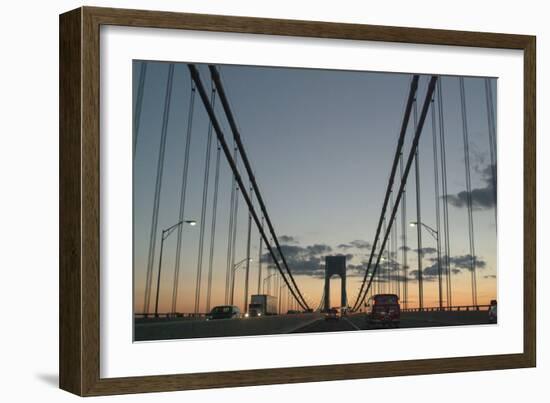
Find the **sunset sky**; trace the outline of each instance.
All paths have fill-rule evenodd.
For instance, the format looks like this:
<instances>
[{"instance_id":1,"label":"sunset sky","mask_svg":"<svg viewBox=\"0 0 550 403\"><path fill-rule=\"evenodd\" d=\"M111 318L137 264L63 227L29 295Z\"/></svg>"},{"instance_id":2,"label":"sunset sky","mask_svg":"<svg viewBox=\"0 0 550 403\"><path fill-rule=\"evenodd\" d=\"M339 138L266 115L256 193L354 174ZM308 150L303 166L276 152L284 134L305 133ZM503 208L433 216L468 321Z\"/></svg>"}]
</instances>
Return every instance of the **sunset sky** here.
<instances>
[{"instance_id":1,"label":"sunset sky","mask_svg":"<svg viewBox=\"0 0 550 403\"><path fill-rule=\"evenodd\" d=\"M316 309L322 297L324 255L348 254L348 301L353 305L363 276L378 222L403 115L411 74L379 73L238 66L219 66L247 153L287 260L298 284L310 306ZM134 307L137 313L142 310L158 154L169 63L148 62L139 132L134 163ZM483 305L496 298L496 248L495 203L492 197L492 188L484 78L465 78L474 212L474 226L477 269L478 302ZM467 209L464 202L465 172L458 77L442 77L446 147L451 261L454 305L471 304L471 279L464 258L469 252ZM191 82L187 66L180 62L175 67L160 204L151 301L155 297L161 231L178 221L180 194ZM231 183L230 168L222 152L213 267L212 306L223 304L224 297ZM208 120L199 96L195 100L185 218L200 221ZM200 224L194 227L184 227L177 311L193 312ZM429 113L420 142L421 204L423 223L436 227L431 115ZM164 245L159 312L170 310L177 233L173 232ZM216 139L213 135L201 286L201 312L205 309L209 256ZM418 306L416 229L407 226L409 306ZM424 255L424 306L437 306L437 278L434 274L434 252ZM236 262L246 257L247 213L244 199L240 196L236 246ZM250 295L258 292L259 234L253 223L251 248ZM407 183L407 222L416 220L414 168ZM235 304L242 308L245 270L236 270ZM215 108L228 142L232 144L231 132L218 101ZM421 76L418 92L419 111L425 95L429 76ZM331 283L331 302L339 302L340 280L335 277ZM133 66L134 100L142 61L135 61ZM204 83L210 91L210 76L206 65L198 65ZM422 235L424 248L435 248L435 241L425 230ZM411 119L404 149L407 157L413 134ZM399 224L396 262L401 264L401 228ZM263 256L263 279L267 274L267 259ZM496 95L496 79L492 79L492 91Z\"/></svg>"}]
</instances>

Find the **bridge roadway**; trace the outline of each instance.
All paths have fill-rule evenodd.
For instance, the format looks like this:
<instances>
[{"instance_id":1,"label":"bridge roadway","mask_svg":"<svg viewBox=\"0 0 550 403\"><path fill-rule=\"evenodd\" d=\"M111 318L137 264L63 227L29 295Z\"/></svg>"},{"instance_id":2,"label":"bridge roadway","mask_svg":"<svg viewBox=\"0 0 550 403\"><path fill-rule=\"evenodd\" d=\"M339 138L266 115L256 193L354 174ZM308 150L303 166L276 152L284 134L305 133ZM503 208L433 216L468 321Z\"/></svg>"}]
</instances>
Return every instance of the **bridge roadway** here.
<instances>
[{"instance_id":1,"label":"bridge roadway","mask_svg":"<svg viewBox=\"0 0 550 403\"><path fill-rule=\"evenodd\" d=\"M440 312L436 311L432 312L402 312L399 328L410 328L431 327L452 326L465 325L488 324L488 314L486 310L484 311L456 311ZM309 333L338 331L371 330L382 329L385 327L378 325L368 326L366 320L365 314L354 314L335 320L326 320L322 318L316 321L294 330L293 333Z\"/></svg>"},{"instance_id":2,"label":"bridge roadway","mask_svg":"<svg viewBox=\"0 0 550 403\"><path fill-rule=\"evenodd\" d=\"M231 337L276 334L325 332L340 331L375 330L383 327L368 327L365 318L365 314L355 314L335 320L326 320L321 313L308 313L265 317L206 321L204 319L162 318L136 319L135 324L135 341L143 341L177 339L194 338ZM405 312L401 314L400 328L433 327L464 325L487 324L488 320L487 311L465 311L439 312Z\"/></svg>"}]
</instances>

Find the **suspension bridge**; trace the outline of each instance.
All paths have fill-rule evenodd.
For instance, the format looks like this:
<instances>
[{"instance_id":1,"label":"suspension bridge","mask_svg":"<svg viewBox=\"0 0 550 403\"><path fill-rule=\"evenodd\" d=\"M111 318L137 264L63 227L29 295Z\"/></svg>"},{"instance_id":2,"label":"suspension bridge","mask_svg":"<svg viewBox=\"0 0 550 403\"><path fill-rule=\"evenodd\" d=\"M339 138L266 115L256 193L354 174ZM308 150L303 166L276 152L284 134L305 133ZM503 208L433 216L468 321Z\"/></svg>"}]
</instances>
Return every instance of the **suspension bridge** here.
<instances>
[{"instance_id":1,"label":"suspension bridge","mask_svg":"<svg viewBox=\"0 0 550 403\"><path fill-rule=\"evenodd\" d=\"M168 135L175 82L175 63L166 63L167 69L153 190L147 253L141 293L135 307L136 340L247 335L365 329L363 310L367 301L376 294L390 293L400 297L402 313L401 328L485 323L488 301L478 302L478 267L474 219L476 207L473 197L471 143L464 77L446 77L458 83L465 188L463 192L468 250L461 262L469 274L470 303L458 305L453 302L453 284L452 225L449 218L448 171L443 81L441 77L413 75L410 80L399 132L395 134L393 159L388 162L389 174L377 223L372 239L368 258L362 266L357 289L351 290L347 284L345 255L327 255L319 270L324 272L324 284L318 300L308 296L300 287L296 272L285 255L285 249L253 169L254 156L248 156L235 111L219 67L209 64L206 75L196 64L186 64L189 87L186 127L179 130L182 136L181 171L177 215L170 226L161 228L159 220ZM198 109L207 120L200 201L200 214L196 217L188 217L189 167ZM481 79L485 96L486 136L490 159L490 180L496 221L496 132L494 97L490 79ZM191 270L190 264L183 265L184 241L187 226L193 226L197 246L191 309L182 309L181 296L182 270ZM134 161L140 150L143 134L142 114L148 71L148 62L140 62L135 95L133 134ZM349 315L334 323L323 320L323 313L330 308L330 280L333 275L341 277L341 299L338 306L347 309ZM221 170L224 163L229 168L230 188L228 219L225 242L221 243L219 215L222 180ZM422 137L431 142L433 196L423 192L422 154L419 145ZM263 317L248 317L252 295L268 295L276 298L276 309ZM241 314L230 321L206 320L213 307L221 305L238 307ZM423 222L422 196L433 199L435 223ZM436 304L425 304L425 282L434 278L436 283ZM215 250L223 247L225 259L223 276L215 276ZM244 227L244 257L240 260L237 242L239 227ZM165 243L175 237L175 252L167 266ZM426 259L425 234L430 245L435 244L435 255ZM427 280L424 268L428 261L437 272ZM240 296L235 288L239 270L243 275ZM407 196L414 198L415 212L407 211ZM257 236L258 252L253 255L251 245L253 236ZM410 271L411 254L415 255L416 270ZM411 242L409 226L414 228L416 235ZM409 297L413 286L416 299ZM251 278L253 264L257 278Z\"/></svg>"}]
</instances>

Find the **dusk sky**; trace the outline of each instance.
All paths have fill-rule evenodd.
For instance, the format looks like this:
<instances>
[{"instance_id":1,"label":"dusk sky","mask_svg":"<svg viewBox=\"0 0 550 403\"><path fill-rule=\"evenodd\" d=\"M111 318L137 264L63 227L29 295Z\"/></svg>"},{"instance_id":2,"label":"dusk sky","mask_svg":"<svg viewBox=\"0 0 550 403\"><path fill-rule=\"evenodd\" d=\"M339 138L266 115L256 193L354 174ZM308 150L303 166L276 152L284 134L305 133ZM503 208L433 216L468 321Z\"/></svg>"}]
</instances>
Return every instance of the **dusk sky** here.
<instances>
[{"instance_id":1,"label":"dusk sky","mask_svg":"<svg viewBox=\"0 0 550 403\"><path fill-rule=\"evenodd\" d=\"M325 255L348 254L348 300L352 305L358 292L375 234L399 133L412 74L379 73L225 65L218 67L267 209L298 285L312 308L318 307L323 291L322 265ZM137 313L142 310L158 155L169 62L148 62L134 166L134 306ZM483 78L465 78L465 85L474 209L474 225L477 271L478 302L484 305L496 297L496 249L495 204L492 195L486 101ZM471 304L470 271L461 263L469 251L467 209L460 194L466 189L459 87L457 77L442 77L449 203L450 247L453 273L453 305ZM183 161L190 98L191 78L186 64L178 63L175 67L160 204L151 300L155 296L161 231L178 221ZM185 218L200 221L208 121L202 102L197 94L194 111ZM224 297L231 183L230 168L222 152L213 271L212 306L223 304ZM177 311L193 312L200 224L184 228ZM420 141L422 222L436 227L431 116L429 112ZM159 312L170 310L177 235L175 231L164 243ZM217 137L213 138L202 272L201 311L205 309ZM435 253L424 255L424 306L437 306L437 278L429 268ZM240 196L235 261L246 258L247 212L244 199ZM253 223L251 248L250 295L258 292L259 234ZM414 275L417 265L416 252L408 252L410 307L418 304L418 283ZM414 168L407 183L407 222L416 220ZM244 268L236 271L235 305L243 306ZM215 108L229 145L234 143L219 101ZM420 109L425 96L429 76L421 76L417 95ZM331 302L339 302L340 280L335 277L331 284ZM416 229L407 226L407 244L412 250L417 247ZM134 100L142 61L135 61L133 68ZM206 65L198 65L204 83L210 92L210 76ZM424 230L422 246L435 248L435 240ZM413 135L411 119L404 149L407 157ZM401 228L398 224L397 248L402 246ZM496 101L496 79L491 79L492 90ZM264 261L263 270L265 279L268 264ZM395 261L402 263L399 252Z\"/></svg>"}]
</instances>

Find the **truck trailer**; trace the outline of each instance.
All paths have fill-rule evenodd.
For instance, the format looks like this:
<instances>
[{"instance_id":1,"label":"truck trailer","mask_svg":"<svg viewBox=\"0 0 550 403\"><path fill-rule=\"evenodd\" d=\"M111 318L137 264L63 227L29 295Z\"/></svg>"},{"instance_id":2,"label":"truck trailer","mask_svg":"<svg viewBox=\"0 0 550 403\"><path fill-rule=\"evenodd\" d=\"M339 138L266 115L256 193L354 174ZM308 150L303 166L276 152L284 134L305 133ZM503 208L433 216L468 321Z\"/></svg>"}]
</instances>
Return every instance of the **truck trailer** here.
<instances>
[{"instance_id":1,"label":"truck trailer","mask_svg":"<svg viewBox=\"0 0 550 403\"><path fill-rule=\"evenodd\" d=\"M255 317L272 315L276 315L278 306L277 303L277 297L265 294L251 295L251 301L249 305L248 314L249 317Z\"/></svg>"}]
</instances>

